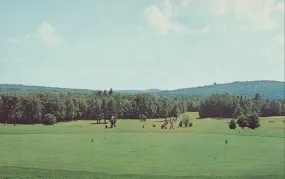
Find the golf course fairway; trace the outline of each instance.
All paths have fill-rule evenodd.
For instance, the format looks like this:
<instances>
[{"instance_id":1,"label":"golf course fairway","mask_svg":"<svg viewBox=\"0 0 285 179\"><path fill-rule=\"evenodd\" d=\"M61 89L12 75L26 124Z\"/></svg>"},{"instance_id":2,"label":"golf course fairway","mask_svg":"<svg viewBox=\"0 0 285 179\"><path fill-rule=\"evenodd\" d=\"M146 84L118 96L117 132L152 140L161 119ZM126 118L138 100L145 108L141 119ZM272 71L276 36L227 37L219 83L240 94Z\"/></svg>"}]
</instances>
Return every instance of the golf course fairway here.
<instances>
[{"instance_id":1,"label":"golf course fairway","mask_svg":"<svg viewBox=\"0 0 285 179\"><path fill-rule=\"evenodd\" d=\"M0 178L96 178L100 179L117 178L140 178L168 179L175 178L197 178L201 179L220 178L226 179L237 178L258 178L263 179L267 178L278 179L284 178L284 117L276 117L260 118L260 128L254 130L237 128L231 131L228 126L229 119L197 119L198 113L189 113L194 126L179 128L176 121L174 130L160 129L160 125L163 119L148 119L145 123L137 120L119 120L115 129L104 129L104 124L97 124L93 121L78 121L67 123L59 123L53 126L35 125L0 125ZM226 139L228 143L224 144Z\"/></svg>"}]
</instances>

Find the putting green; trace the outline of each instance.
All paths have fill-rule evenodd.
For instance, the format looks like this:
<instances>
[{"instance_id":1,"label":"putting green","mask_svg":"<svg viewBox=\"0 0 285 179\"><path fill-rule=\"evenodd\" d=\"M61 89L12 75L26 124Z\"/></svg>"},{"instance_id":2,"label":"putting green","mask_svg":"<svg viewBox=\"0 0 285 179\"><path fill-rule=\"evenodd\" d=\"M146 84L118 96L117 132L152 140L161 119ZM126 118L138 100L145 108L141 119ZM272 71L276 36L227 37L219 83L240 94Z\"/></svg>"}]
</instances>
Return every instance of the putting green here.
<instances>
[{"instance_id":1,"label":"putting green","mask_svg":"<svg viewBox=\"0 0 285 179\"><path fill-rule=\"evenodd\" d=\"M0 127L0 178L15 178L22 176L29 178L43 177L48 178L131 178L179 178L183 176L197 178L227 178L237 176L244 178L255 176L259 178L284 178L284 123L281 117L262 118L260 128L255 131L236 129L235 131L228 129L228 119L224 120L196 119L197 113L189 113L195 126L191 128L180 128L161 130L159 126L162 119L149 120L145 123L132 120L119 121L117 127L113 129L104 129L104 125L91 124L95 121L80 121L68 123L61 123L50 127L39 125L28 126L22 125L13 126L9 125ZM225 140L228 140L227 149L227 158L225 158ZM156 128L152 128L152 124L157 124Z\"/></svg>"}]
</instances>

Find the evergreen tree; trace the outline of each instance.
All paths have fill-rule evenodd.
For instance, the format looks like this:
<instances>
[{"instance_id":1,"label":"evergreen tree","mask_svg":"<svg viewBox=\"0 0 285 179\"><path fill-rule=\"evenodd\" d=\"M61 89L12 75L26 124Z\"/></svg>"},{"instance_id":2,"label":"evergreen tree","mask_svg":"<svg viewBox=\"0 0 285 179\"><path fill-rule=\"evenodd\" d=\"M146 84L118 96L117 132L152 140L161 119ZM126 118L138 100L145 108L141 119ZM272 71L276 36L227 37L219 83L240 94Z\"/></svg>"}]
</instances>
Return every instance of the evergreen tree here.
<instances>
[{"instance_id":1,"label":"evergreen tree","mask_svg":"<svg viewBox=\"0 0 285 179\"><path fill-rule=\"evenodd\" d=\"M236 121L235 123L234 119L232 119L229 124L229 128L234 130L235 128L236 130Z\"/></svg>"},{"instance_id":2,"label":"evergreen tree","mask_svg":"<svg viewBox=\"0 0 285 179\"><path fill-rule=\"evenodd\" d=\"M113 92L112 88L111 88L108 93L109 97L110 96L114 93Z\"/></svg>"}]
</instances>

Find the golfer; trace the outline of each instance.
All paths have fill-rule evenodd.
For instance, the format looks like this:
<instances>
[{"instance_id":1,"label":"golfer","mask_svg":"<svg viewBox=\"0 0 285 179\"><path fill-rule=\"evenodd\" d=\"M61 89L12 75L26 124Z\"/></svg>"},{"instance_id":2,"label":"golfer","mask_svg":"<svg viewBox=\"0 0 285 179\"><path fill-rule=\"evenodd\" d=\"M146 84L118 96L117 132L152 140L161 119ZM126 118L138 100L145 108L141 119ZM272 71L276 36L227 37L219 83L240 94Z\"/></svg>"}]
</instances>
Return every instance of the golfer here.
<instances>
[{"instance_id":1,"label":"golfer","mask_svg":"<svg viewBox=\"0 0 285 179\"><path fill-rule=\"evenodd\" d=\"M105 126L105 128L109 128L111 126L111 122L109 121Z\"/></svg>"},{"instance_id":2,"label":"golfer","mask_svg":"<svg viewBox=\"0 0 285 179\"><path fill-rule=\"evenodd\" d=\"M109 128L113 128L115 125L116 120L114 115L112 115L111 118L110 123L111 121L111 127Z\"/></svg>"},{"instance_id":3,"label":"golfer","mask_svg":"<svg viewBox=\"0 0 285 179\"><path fill-rule=\"evenodd\" d=\"M164 121L161 125L161 129L165 129L168 123L167 120L165 123Z\"/></svg>"},{"instance_id":4,"label":"golfer","mask_svg":"<svg viewBox=\"0 0 285 179\"><path fill-rule=\"evenodd\" d=\"M174 119L175 121L174 117L172 117L170 118L170 122L171 126L170 124L170 130L171 128L174 129L173 125L174 123Z\"/></svg>"}]
</instances>

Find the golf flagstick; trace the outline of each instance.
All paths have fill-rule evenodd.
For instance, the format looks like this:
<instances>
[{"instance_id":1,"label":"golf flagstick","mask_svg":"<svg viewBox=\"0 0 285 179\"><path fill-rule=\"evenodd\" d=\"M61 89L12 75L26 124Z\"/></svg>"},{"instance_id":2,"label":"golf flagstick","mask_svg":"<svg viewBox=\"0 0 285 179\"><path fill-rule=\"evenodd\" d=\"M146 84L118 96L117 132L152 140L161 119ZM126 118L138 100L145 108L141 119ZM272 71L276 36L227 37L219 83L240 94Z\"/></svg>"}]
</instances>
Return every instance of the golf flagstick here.
<instances>
[{"instance_id":1,"label":"golf flagstick","mask_svg":"<svg viewBox=\"0 0 285 179\"><path fill-rule=\"evenodd\" d=\"M94 141L92 137L91 142L91 156L93 156L93 141Z\"/></svg>"},{"instance_id":2,"label":"golf flagstick","mask_svg":"<svg viewBox=\"0 0 285 179\"><path fill-rule=\"evenodd\" d=\"M226 147L228 142L229 141L225 140L225 159L227 158L226 154L227 154L226 148L227 149Z\"/></svg>"}]
</instances>

